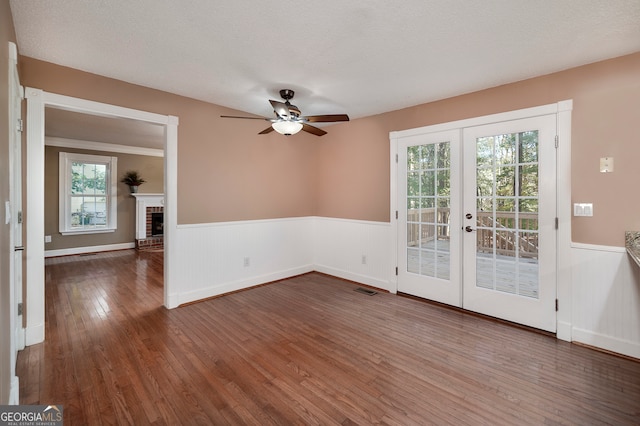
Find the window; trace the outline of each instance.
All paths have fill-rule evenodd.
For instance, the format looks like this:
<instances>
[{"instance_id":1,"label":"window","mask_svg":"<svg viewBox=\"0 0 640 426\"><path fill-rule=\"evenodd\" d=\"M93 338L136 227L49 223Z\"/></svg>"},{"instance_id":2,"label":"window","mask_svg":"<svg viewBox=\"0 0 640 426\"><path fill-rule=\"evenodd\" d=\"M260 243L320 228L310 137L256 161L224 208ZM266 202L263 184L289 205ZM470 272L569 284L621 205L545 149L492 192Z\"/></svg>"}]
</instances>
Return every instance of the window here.
<instances>
[{"instance_id":1,"label":"window","mask_svg":"<svg viewBox=\"0 0 640 426\"><path fill-rule=\"evenodd\" d=\"M117 187L117 157L102 156L61 152L59 158L59 183L60 187L59 218L59 232L64 235L109 232L115 231L117 227L117 207L116 203Z\"/></svg>"}]
</instances>

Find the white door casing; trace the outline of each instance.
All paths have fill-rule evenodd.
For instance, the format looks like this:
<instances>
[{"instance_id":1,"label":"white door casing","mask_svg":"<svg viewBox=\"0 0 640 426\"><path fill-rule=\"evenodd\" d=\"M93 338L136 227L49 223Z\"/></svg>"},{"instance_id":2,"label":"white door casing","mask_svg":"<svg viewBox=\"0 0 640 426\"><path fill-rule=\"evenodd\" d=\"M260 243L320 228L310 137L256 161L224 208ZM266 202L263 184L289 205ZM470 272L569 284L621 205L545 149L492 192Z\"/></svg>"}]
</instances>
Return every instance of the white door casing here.
<instances>
[{"instance_id":1,"label":"white door casing","mask_svg":"<svg viewBox=\"0 0 640 426\"><path fill-rule=\"evenodd\" d=\"M6 214L11 227L10 238L10 246L13 253L10 260L10 280L11 284L10 303L10 327L12 332L10 345L11 357L10 361L12 374L9 404L15 404L19 403L19 381L15 373L18 350L24 349L25 343L22 312L19 308L22 304L22 272L23 268L22 259L23 254L22 227L22 139L21 135L22 129L22 109L23 89L20 84L17 66L17 46L9 41L9 142L10 148L9 175L10 199Z\"/></svg>"},{"instance_id":2,"label":"white door casing","mask_svg":"<svg viewBox=\"0 0 640 426\"><path fill-rule=\"evenodd\" d=\"M165 163L164 178L165 197L164 218L164 305L168 308L177 308L177 298L173 289L177 287L178 279L175 275L176 243L175 239L177 228L177 169L178 117L168 116L50 93L34 88L26 88L25 93L27 101L27 163L26 202L28 214L26 225L27 226L26 257L28 266L26 302L27 306L26 333L26 345L37 344L45 340L44 329L44 192L44 118L45 107L59 108L81 113L124 118L158 124L165 126L164 159Z\"/></svg>"},{"instance_id":3,"label":"white door casing","mask_svg":"<svg viewBox=\"0 0 640 426\"><path fill-rule=\"evenodd\" d=\"M552 312L549 316L557 328L557 337L571 342L571 314L570 261L571 257L570 222L570 169L571 119L572 101L568 100L553 104L445 123L390 133L391 175L391 186L392 248L398 266L394 281L398 291L403 291L402 275L404 234L405 219L400 213L404 202L400 195L406 182L402 182L400 169L405 166L398 160L407 143L407 139L435 133L456 130L460 132L466 128L547 115L554 115L557 125L557 134L560 138L556 141L557 151L557 166L552 160L550 164L553 170L545 176L557 175L557 193L553 200L557 208L559 228L553 249L558 249L553 273L558 288L552 292L559 300L558 313ZM459 216L463 224L459 228L464 232L464 226L468 225L460 208ZM556 306L555 299L550 306ZM553 218L551 226L555 225ZM552 328L544 326L545 330ZM462 238L469 238L465 234ZM463 171L463 175L469 172Z\"/></svg>"}]
</instances>

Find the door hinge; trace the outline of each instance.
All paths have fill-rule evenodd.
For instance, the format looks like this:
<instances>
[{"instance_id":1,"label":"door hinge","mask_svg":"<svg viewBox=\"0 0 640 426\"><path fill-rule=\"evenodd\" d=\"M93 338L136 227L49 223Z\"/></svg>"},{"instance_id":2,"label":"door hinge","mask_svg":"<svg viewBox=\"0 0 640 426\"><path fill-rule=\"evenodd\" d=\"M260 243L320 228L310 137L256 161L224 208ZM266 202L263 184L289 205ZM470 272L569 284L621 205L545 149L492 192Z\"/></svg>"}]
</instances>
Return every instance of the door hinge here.
<instances>
[{"instance_id":1,"label":"door hinge","mask_svg":"<svg viewBox=\"0 0 640 426\"><path fill-rule=\"evenodd\" d=\"M18 310L17 314L19 315L23 315L23 303L18 303L17 312Z\"/></svg>"},{"instance_id":2,"label":"door hinge","mask_svg":"<svg viewBox=\"0 0 640 426\"><path fill-rule=\"evenodd\" d=\"M559 228L559 220L557 216L555 219L555 229L558 230Z\"/></svg>"},{"instance_id":3,"label":"door hinge","mask_svg":"<svg viewBox=\"0 0 640 426\"><path fill-rule=\"evenodd\" d=\"M555 135L555 148L558 148L559 146L559 136L557 135Z\"/></svg>"},{"instance_id":4,"label":"door hinge","mask_svg":"<svg viewBox=\"0 0 640 426\"><path fill-rule=\"evenodd\" d=\"M398 212L396 209L395 214L395 218L398 219L399 215L398 217Z\"/></svg>"},{"instance_id":5,"label":"door hinge","mask_svg":"<svg viewBox=\"0 0 640 426\"><path fill-rule=\"evenodd\" d=\"M399 160L398 154L395 154L395 160L397 164Z\"/></svg>"},{"instance_id":6,"label":"door hinge","mask_svg":"<svg viewBox=\"0 0 640 426\"><path fill-rule=\"evenodd\" d=\"M17 214L17 220L18 224L22 224L23 222L23 216L22 211L18 211Z\"/></svg>"},{"instance_id":7,"label":"door hinge","mask_svg":"<svg viewBox=\"0 0 640 426\"><path fill-rule=\"evenodd\" d=\"M398 267L396 267L395 270L395 274L397 277L398 273Z\"/></svg>"},{"instance_id":8,"label":"door hinge","mask_svg":"<svg viewBox=\"0 0 640 426\"><path fill-rule=\"evenodd\" d=\"M23 132L23 120L20 118L18 118L17 121L17 125L16 130L20 132Z\"/></svg>"},{"instance_id":9,"label":"door hinge","mask_svg":"<svg viewBox=\"0 0 640 426\"><path fill-rule=\"evenodd\" d=\"M559 310L558 305L558 299L555 299L555 311L557 312Z\"/></svg>"}]
</instances>

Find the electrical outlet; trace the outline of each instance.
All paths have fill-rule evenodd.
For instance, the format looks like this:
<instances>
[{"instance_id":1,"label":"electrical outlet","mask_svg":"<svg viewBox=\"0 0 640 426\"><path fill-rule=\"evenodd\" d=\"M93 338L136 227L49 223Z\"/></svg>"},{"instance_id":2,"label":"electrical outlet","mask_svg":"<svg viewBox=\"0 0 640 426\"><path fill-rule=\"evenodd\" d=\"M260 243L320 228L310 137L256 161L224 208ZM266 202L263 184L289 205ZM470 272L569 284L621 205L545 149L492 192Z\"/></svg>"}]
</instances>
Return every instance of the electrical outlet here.
<instances>
[{"instance_id":1,"label":"electrical outlet","mask_svg":"<svg viewBox=\"0 0 640 426\"><path fill-rule=\"evenodd\" d=\"M613 157L604 157L600 159L600 172L603 173L610 173L614 171L614 161Z\"/></svg>"},{"instance_id":2,"label":"electrical outlet","mask_svg":"<svg viewBox=\"0 0 640 426\"><path fill-rule=\"evenodd\" d=\"M362 255L361 262L364 265L368 264L367 263L367 257L366 255Z\"/></svg>"},{"instance_id":3,"label":"electrical outlet","mask_svg":"<svg viewBox=\"0 0 640 426\"><path fill-rule=\"evenodd\" d=\"M250 265L250 259L249 257L245 257L244 260L244 267L249 267Z\"/></svg>"},{"instance_id":4,"label":"electrical outlet","mask_svg":"<svg viewBox=\"0 0 640 426\"><path fill-rule=\"evenodd\" d=\"M45 243L51 243L52 239L51 240L51 235L46 235L45 238Z\"/></svg>"}]
</instances>

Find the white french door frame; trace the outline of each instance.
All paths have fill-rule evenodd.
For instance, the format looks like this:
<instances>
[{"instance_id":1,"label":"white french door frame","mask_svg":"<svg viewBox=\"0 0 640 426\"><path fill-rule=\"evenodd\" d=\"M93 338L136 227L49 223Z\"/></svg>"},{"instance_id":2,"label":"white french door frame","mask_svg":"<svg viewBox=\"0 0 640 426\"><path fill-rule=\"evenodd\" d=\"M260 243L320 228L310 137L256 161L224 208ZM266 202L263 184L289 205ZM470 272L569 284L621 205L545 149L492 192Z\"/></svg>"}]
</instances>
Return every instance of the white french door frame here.
<instances>
[{"instance_id":1,"label":"white french door frame","mask_svg":"<svg viewBox=\"0 0 640 426\"><path fill-rule=\"evenodd\" d=\"M177 224L177 171L178 117L158 114L46 92L36 88L26 88L25 93L27 101L27 164L26 197L27 215L26 262L27 266L26 289L27 316L26 321L26 346L42 342L45 338L44 261L45 257L44 242L44 181L45 137L44 133L45 115L45 107L52 107L80 113L109 117L123 118L163 125L165 129L164 153L165 223L164 280L164 306L170 309L178 306L178 300L174 295L179 282L176 272L177 246L176 242Z\"/></svg>"},{"instance_id":2,"label":"white french door frame","mask_svg":"<svg viewBox=\"0 0 640 426\"><path fill-rule=\"evenodd\" d=\"M478 126L551 114L556 114L558 143L556 176L557 180L556 195L557 217L558 217L556 273L558 308L556 315L556 338L567 341L572 341L571 325L572 321L571 256L571 114L573 106L573 100L565 100L556 103L478 117L400 131L390 132L390 212L391 224L390 247L392 259L398 266L398 222L397 213L399 209L398 202L398 143L405 138L431 133L448 131ZM398 286L397 272L392 274L390 287L397 290Z\"/></svg>"}]
</instances>

